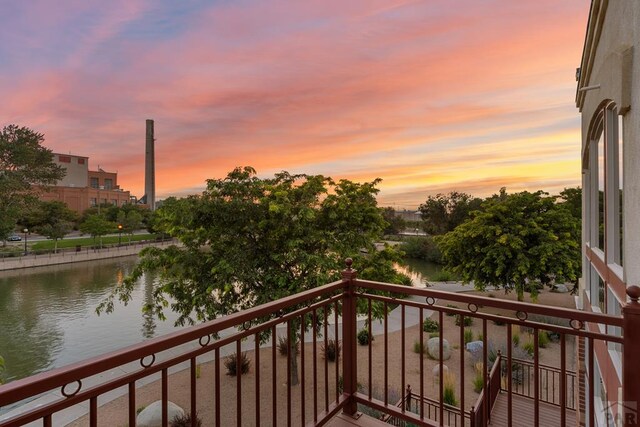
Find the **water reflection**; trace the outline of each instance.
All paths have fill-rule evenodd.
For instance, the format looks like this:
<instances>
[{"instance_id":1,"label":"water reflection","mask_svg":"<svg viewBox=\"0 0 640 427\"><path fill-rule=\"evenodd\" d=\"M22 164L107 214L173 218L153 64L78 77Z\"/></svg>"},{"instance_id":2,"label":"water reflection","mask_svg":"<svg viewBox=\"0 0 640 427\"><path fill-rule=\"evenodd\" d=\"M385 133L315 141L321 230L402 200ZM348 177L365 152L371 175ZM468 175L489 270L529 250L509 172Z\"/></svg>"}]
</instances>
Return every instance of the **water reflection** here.
<instances>
[{"instance_id":1,"label":"water reflection","mask_svg":"<svg viewBox=\"0 0 640 427\"><path fill-rule=\"evenodd\" d=\"M96 316L95 308L110 292L114 286L118 286L135 265L137 256L118 259L0 272L0 353L5 359L6 365L5 380L10 381L111 351L174 330L175 315L166 312L167 321L159 321L150 314L142 314L141 309L145 301L152 297L154 276L146 275L136 284L132 292L132 300L126 307L117 302L114 314Z\"/></svg>"},{"instance_id":2,"label":"water reflection","mask_svg":"<svg viewBox=\"0 0 640 427\"><path fill-rule=\"evenodd\" d=\"M397 270L404 273L411 278L413 286L418 287L424 287L429 280L434 280L434 278L443 268L441 265L422 260L414 259L405 259L405 266L396 266Z\"/></svg>"}]
</instances>

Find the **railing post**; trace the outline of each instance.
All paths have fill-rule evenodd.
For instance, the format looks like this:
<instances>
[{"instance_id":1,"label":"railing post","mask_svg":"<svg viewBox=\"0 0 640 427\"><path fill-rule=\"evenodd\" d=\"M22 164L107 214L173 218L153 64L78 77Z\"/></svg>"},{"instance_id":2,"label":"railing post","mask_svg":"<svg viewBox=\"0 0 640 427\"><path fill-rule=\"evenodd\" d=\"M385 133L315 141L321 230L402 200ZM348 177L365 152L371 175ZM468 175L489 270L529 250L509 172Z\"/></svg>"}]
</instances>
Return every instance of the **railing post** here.
<instances>
[{"instance_id":1,"label":"railing post","mask_svg":"<svg viewBox=\"0 0 640 427\"><path fill-rule=\"evenodd\" d=\"M622 426L637 426L639 421L640 399L640 365L638 362L638 354L640 354L640 304L638 300L640 297L640 287L633 285L627 288L627 294L630 299L622 309L623 319L623 334L624 338L623 349L623 358L622 393L623 395L622 408L618 408L618 412L623 418Z\"/></svg>"},{"instance_id":2,"label":"railing post","mask_svg":"<svg viewBox=\"0 0 640 427\"><path fill-rule=\"evenodd\" d=\"M356 294L354 281L357 275L355 270L351 268L353 261L350 257L345 260L347 268L342 273L342 278L345 284L342 309L343 373L343 393L347 395L348 400L343 410L346 415L356 416L357 410L357 404L353 396L357 390L357 362L356 358L357 354L356 343Z\"/></svg>"}]
</instances>

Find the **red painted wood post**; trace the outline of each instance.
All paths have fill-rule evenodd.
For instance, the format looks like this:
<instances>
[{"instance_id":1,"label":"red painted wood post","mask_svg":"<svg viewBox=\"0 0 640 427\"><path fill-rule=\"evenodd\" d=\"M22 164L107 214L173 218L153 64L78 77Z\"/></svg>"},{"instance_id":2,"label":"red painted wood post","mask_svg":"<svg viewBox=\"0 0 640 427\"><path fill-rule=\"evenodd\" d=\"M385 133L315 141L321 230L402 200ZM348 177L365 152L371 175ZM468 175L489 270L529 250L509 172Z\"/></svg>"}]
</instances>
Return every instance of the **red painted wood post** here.
<instances>
[{"instance_id":1,"label":"red painted wood post","mask_svg":"<svg viewBox=\"0 0 640 427\"><path fill-rule=\"evenodd\" d=\"M345 283L343 304L342 307L342 329L343 367L343 393L347 395L348 401L343 410L345 414L355 416L357 411L357 404L352 395L357 392L356 329L356 295L354 283L356 276L356 270L351 268L353 261L350 257L345 260L347 268L342 273L342 278Z\"/></svg>"},{"instance_id":2,"label":"red painted wood post","mask_svg":"<svg viewBox=\"0 0 640 427\"><path fill-rule=\"evenodd\" d=\"M640 363L638 363L638 354L640 354L640 304L638 300L640 297L640 287L634 285L627 288L627 294L631 299L622 309L622 313L624 318L623 331L624 338L623 351L623 373L622 378L623 398L622 407L623 426L637 426L640 422L639 416L640 404Z\"/></svg>"}]
</instances>

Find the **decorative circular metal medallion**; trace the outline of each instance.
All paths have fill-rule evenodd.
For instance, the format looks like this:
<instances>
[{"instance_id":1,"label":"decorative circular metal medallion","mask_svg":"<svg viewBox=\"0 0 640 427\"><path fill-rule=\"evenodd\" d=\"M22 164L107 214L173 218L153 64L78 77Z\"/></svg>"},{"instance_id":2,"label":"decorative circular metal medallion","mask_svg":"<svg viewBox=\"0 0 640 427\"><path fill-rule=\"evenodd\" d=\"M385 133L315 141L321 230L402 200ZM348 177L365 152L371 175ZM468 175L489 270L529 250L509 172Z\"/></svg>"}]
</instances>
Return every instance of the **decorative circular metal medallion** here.
<instances>
[{"instance_id":1,"label":"decorative circular metal medallion","mask_svg":"<svg viewBox=\"0 0 640 427\"><path fill-rule=\"evenodd\" d=\"M429 297L425 297L427 298L425 299L427 304L431 306L435 304L435 298L434 298L430 296Z\"/></svg>"},{"instance_id":2,"label":"decorative circular metal medallion","mask_svg":"<svg viewBox=\"0 0 640 427\"><path fill-rule=\"evenodd\" d=\"M475 313L477 312L479 308L477 304L473 303L469 303L468 306L468 310L473 313Z\"/></svg>"},{"instance_id":3,"label":"decorative circular metal medallion","mask_svg":"<svg viewBox=\"0 0 640 427\"><path fill-rule=\"evenodd\" d=\"M199 344L201 347L205 347L206 346L210 343L211 339L210 335L206 335L199 338ZM206 338L206 342L203 342L203 339Z\"/></svg>"},{"instance_id":4,"label":"decorative circular metal medallion","mask_svg":"<svg viewBox=\"0 0 640 427\"><path fill-rule=\"evenodd\" d=\"M61 392L64 397L68 398L74 396L80 391L82 387L82 383L81 380L76 380L75 382L71 383L69 383L63 386ZM77 389L71 393L67 393L66 388L71 384L77 384Z\"/></svg>"},{"instance_id":5,"label":"decorative circular metal medallion","mask_svg":"<svg viewBox=\"0 0 640 427\"><path fill-rule=\"evenodd\" d=\"M579 330L583 329L584 323L580 320L575 319L571 319L569 323L570 326L575 330Z\"/></svg>"},{"instance_id":6,"label":"decorative circular metal medallion","mask_svg":"<svg viewBox=\"0 0 640 427\"><path fill-rule=\"evenodd\" d=\"M154 364L156 359L156 358L155 354L151 354L150 356L146 356L140 359L140 365L144 368L148 368ZM149 363L145 363L145 359L148 357L152 358L151 359Z\"/></svg>"},{"instance_id":7,"label":"decorative circular metal medallion","mask_svg":"<svg viewBox=\"0 0 640 427\"><path fill-rule=\"evenodd\" d=\"M251 322L249 321L245 321L244 323L243 321L242 327L244 331L245 331L249 330L251 326Z\"/></svg>"},{"instance_id":8,"label":"decorative circular metal medallion","mask_svg":"<svg viewBox=\"0 0 640 427\"><path fill-rule=\"evenodd\" d=\"M521 321L526 321L528 318L528 314L525 312L521 311L517 311L516 313L516 317Z\"/></svg>"}]
</instances>

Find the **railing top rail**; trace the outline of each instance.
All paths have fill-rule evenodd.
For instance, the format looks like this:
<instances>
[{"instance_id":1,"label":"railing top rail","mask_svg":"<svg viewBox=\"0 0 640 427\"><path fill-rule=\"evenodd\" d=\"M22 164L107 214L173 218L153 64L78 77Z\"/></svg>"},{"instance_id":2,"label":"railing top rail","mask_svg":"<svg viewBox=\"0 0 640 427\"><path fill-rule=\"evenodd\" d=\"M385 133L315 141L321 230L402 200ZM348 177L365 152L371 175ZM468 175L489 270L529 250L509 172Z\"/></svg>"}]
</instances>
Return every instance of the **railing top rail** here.
<instances>
[{"instance_id":1,"label":"railing top rail","mask_svg":"<svg viewBox=\"0 0 640 427\"><path fill-rule=\"evenodd\" d=\"M198 325L164 335L153 339L102 355L44 372L0 386L0 407L53 389L84 378L101 373L125 364L162 351L175 347L244 323L251 320L275 313L287 308L343 288L344 280L339 280L329 284L235 313Z\"/></svg>"},{"instance_id":2,"label":"railing top rail","mask_svg":"<svg viewBox=\"0 0 640 427\"><path fill-rule=\"evenodd\" d=\"M540 315L554 317L583 322L598 323L610 326L623 327L623 317L566 308L562 308L530 303L503 300L499 299L480 296L421 288L410 287L360 279L355 279L355 285L361 288L391 292L399 294L428 297L444 300L495 308Z\"/></svg>"}]
</instances>

